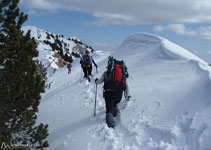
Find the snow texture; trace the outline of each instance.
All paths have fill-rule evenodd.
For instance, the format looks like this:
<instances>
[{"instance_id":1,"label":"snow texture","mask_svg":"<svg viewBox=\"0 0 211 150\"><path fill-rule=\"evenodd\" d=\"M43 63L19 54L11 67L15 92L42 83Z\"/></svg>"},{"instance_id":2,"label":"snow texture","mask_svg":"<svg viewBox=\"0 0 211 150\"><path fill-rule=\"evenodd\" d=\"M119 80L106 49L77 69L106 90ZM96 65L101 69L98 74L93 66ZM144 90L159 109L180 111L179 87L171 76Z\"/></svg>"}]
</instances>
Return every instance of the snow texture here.
<instances>
[{"instance_id":1,"label":"snow texture","mask_svg":"<svg viewBox=\"0 0 211 150\"><path fill-rule=\"evenodd\" d=\"M183 48L161 37L144 33L136 33L126 39L113 54L97 51L93 57L98 65L98 75L94 67L92 72L94 75L90 83L84 79L80 67L79 60L74 61L71 74L67 74L67 68L60 69L52 76L48 79L52 83L51 88L46 91L42 96L42 100L39 108L38 121L49 124L49 132L50 134L48 138L51 150L154 150L211 150L211 107L210 103L211 99L211 95L210 68L207 63ZM97 76L99 78L106 68L108 55L111 55L121 60L122 58L126 63L130 76L128 80L130 88L132 99L128 102L123 98L119 105L120 113L115 119L117 125L114 129L108 128L105 122L105 105L102 93L103 92L102 85L97 86L97 102L96 117L93 116L94 112L94 107L96 87L94 80Z\"/></svg>"}]
</instances>

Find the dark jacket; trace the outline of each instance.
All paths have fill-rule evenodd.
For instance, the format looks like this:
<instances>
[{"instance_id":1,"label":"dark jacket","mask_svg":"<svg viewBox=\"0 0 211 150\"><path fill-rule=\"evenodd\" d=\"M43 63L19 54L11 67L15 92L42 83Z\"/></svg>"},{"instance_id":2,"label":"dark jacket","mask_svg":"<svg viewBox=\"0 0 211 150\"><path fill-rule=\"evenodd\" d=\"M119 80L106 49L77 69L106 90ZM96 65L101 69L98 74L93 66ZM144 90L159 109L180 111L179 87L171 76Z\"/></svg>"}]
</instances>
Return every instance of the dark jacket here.
<instances>
[{"instance_id":1,"label":"dark jacket","mask_svg":"<svg viewBox=\"0 0 211 150\"><path fill-rule=\"evenodd\" d=\"M100 84L104 82L105 78L106 70L102 75L99 80L96 81L96 84ZM125 93L127 97L130 96L129 91L129 87L126 81L126 86Z\"/></svg>"}]
</instances>

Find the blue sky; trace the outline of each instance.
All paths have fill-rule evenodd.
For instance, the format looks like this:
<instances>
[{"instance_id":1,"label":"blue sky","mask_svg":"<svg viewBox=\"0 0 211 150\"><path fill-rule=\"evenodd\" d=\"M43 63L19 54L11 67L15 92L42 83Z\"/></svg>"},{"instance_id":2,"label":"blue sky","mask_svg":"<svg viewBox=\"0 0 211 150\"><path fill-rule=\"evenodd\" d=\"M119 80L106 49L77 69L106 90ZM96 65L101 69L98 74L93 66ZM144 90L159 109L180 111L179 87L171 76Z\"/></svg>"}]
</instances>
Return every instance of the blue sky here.
<instances>
[{"instance_id":1,"label":"blue sky","mask_svg":"<svg viewBox=\"0 0 211 150\"><path fill-rule=\"evenodd\" d=\"M67 37L78 37L88 45L89 45L96 49L108 50L112 50L119 46L124 39L136 32L145 32L155 34L163 37L193 52L202 58L209 62L211 55L211 0L132 0L55 0L20 0L20 6L21 10L28 14L28 21L23 25L28 25L35 26L53 33L62 34Z\"/></svg>"}]
</instances>

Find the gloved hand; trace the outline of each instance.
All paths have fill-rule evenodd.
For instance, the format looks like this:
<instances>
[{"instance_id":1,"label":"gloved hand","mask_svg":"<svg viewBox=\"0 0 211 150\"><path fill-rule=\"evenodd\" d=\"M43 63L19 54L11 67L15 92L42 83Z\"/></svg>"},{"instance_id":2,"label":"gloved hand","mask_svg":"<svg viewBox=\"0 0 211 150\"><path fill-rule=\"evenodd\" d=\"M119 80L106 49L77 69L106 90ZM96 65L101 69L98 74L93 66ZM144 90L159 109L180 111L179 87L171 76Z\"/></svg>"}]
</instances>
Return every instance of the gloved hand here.
<instances>
[{"instance_id":1,"label":"gloved hand","mask_svg":"<svg viewBox=\"0 0 211 150\"><path fill-rule=\"evenodd\" d=\"M98 68L97 64L96 67L97 68Z\"/></svg>"},{"instance_id":2,"label":"gloved hand","mask_svg":"<svg viewBox=\"0 0 211 150\"><path fill-rule=\"evenodd\" d=\"M131 96L126 96L125 98L128 102L131 98Z\"/></svg>"},{"instance_id":3,"label":"gloved hand","mask_svg":"<svg viewBox=\"0 0 211 150\"><path fill-rule=\"evenodd\" d=\"M95 80L95 84L98 80L98 79L97 77Z\"/></svg>"}]
</instances>

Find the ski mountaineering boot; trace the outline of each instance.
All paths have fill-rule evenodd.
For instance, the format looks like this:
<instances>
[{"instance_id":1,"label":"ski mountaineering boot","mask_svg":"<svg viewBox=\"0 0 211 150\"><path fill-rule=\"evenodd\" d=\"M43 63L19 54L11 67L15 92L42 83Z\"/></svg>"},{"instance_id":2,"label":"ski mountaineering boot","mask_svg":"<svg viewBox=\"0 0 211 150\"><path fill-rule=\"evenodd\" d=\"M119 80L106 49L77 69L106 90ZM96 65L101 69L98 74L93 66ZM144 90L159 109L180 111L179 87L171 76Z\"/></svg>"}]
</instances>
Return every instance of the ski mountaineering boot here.
<instances>
[{"instance_id":1,"label":"ski mountaineering boot","mask_svg":"<svg viewBox=\"0 0 211 150\"><path fill-rule=\"evenodd\" d=\"M114 128L116 124L115 123L113 118L113 114L111 113L106 113L106 122L108 127L110 128L110 127Z\"/></svg>"},{"instance_id":2,"label":"ski mountaineering boot","mask_svg":"<svg viewBox=\"0 0 211 150\"><path fill-rule=\"evenodd\" d=\"M91 80L91 78L88 74L88 82L92 81Z\"/></svg>"}]
</instances>

